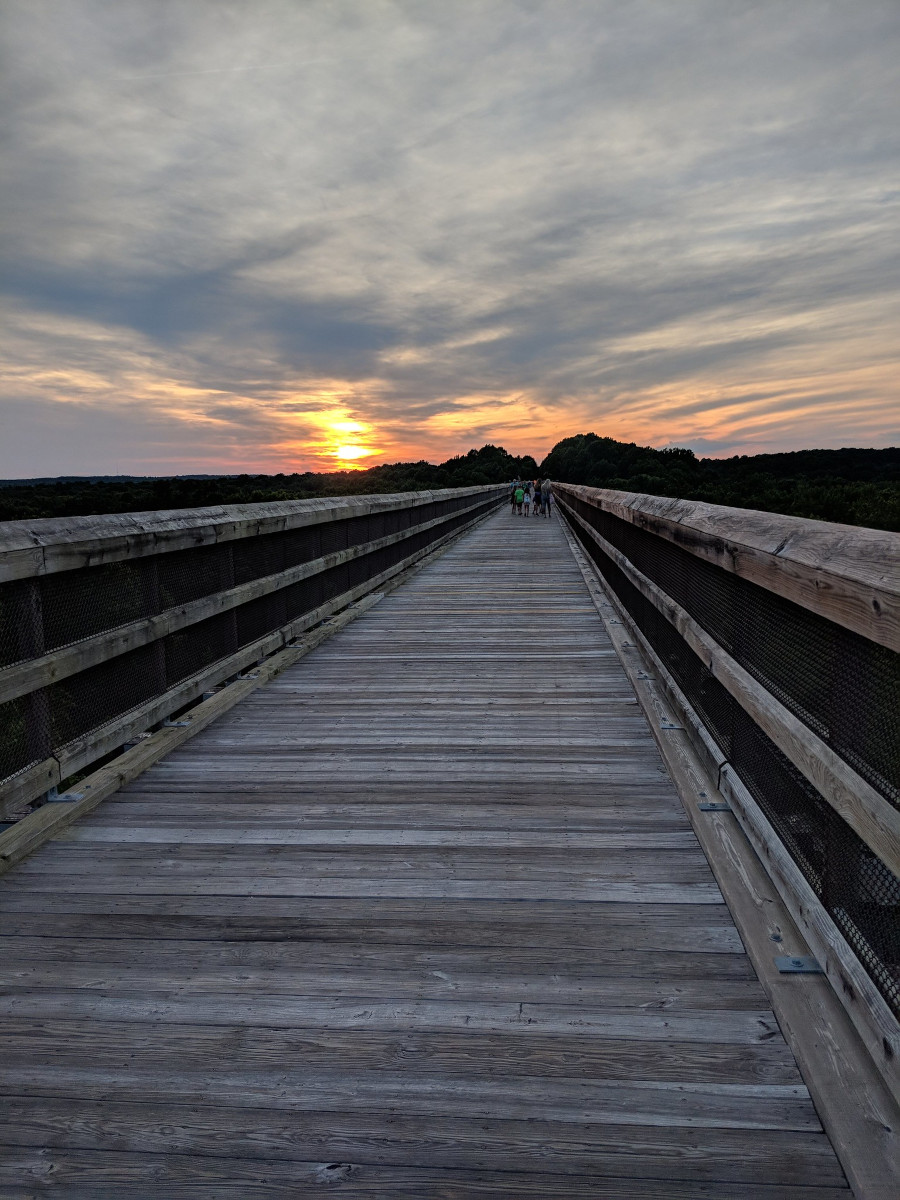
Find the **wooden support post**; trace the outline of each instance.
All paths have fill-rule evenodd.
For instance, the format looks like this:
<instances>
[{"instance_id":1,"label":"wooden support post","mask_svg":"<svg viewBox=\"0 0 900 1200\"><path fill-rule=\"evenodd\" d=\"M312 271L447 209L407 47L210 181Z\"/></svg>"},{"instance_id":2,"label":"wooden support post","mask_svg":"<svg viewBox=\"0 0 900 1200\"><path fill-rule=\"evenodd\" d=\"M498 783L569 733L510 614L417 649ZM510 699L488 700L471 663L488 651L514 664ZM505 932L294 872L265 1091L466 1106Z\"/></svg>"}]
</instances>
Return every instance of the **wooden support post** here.
<instances>
[{"instance_id":1,"label":"wooden support post","mask_svg":"<svg viewBox=\"0 0 900 1200\"><path fill-rule=\"evenodd\" d=\"M158 560L152 557L143 561L141 574L142 592L142 616L147 617L157 616L161 611L158 568ZM163 639L158 639L151 643L151 654L150 669L152 677L152 695L160 695L166 691L167 685L165 654L165 644Z\"/></svg>"},{"instance_id":2,"label":"wooden support post","mask_svg":"<svg viewBox=\"0 0 900 1200\"><path fill-rule=\"evenodd\" d=\"M50 756L52 744L52 728L49 696L46 688L39 688L24 697L25 732L28 762L40 762ZM24 596L19 625L20 648L23 659L37 658L45 652L42 603L39 579L31 579L24 584Z\"/></svg>"}]
</instances>

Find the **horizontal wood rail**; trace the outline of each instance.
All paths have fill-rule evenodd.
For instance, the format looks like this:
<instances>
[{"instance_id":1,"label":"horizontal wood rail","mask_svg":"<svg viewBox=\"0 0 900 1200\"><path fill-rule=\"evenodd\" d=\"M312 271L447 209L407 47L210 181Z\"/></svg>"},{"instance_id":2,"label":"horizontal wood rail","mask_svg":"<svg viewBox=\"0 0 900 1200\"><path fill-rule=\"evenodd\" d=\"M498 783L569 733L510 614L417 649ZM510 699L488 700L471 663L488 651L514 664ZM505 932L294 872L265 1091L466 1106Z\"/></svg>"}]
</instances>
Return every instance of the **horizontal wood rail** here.
<instances>
[{"instance_id":1,"label":"horizontal wood rail","mask_svg":"<svg viewBox=\"0 0 900 1200\"><path fill-rule=\"evenodd\" d=\"M182 510L167 510L61 518L29 519L0 523L0 583L81 568L246 539L357 517L421 508L425 504L489 491L505 493L505 485L488 485L465 488L428 490L416 492L216 506Z\"/></svg>"},{"instance_id":2,"label":"horizontal wood rail","mask_svg":"<svg viewBox=\"0 0 900 1200\"><path fill-rule=\"evenodd\" d=\"M803 930L885 1079L897 1088L900 1059L896 954L900 900L900 814L896 787L900 762L897 713L900 661L894 652L900 584L900 536L668 499L554 484L560 508L597 570L633 639L651 659L668 696L706 760L790 911ZM773 669L765 624L778 612L805 636L817 655L812 674L828 664L828 687L791 690L789 672L809 670L803 654ZM861 720L870 738L847 737L841 725L861 719L841 687L852 676L847 695L867 697L870 707ZM761 587L798 609L767 607ZM707 563L747 582L725 585ZM717 629L732 638L740 653L719 643ZM875 664L879 675L869 691L865 672ZM715 705L734 706L731 718L715 710ZM726 614L709 610L724 603L734 610Z\"/></svg>"},{"instance_id":3,"label":"horizontal wood rail","mask_svg":"<svg viewBox=\"0 0 900 1200\"><path fill-rule=\"evenodd\" d=\"M900 650L900 535L883 531L684 500L556 483L557 495L582 499L713 564L750 581L892 650Z\"/></svg>"},{"instance_id":4,"label":"horizontal wood rail","mask_svg":"<svg viewBox=\"0 0 900 1200\"><path fill-rule=\"evenodd\" d=\"M246 669L385 582L491 511L507 495L504 485L382 496L291 502L168 513L129 514L56 521L12 522L0 526L0 639L9 664L0 670L0 740L7 745L6 777L0 780L0 815L19 809L198 699L204 692ZM165 605L159 578L168 555L178 553L189 585L207 592L187 602ZM72 605L90 600L95 569L99 627L86 635L75 620L69 637L59 627L70 580L74 586ZM257 553L261 544L278 556L301 560L271 572ZM55 603L54 648L46 650L46 601ZM136 564L128 578L103 575L112 564ZM251 578L233 583L238 551ZM328 547L337 540L343 547L309 557L310 547ZM110 712L109 690L120 689L123 701ZM183 655L200 657L194 670L183 671ZM142 610L138 619L127 619L138 601ZM197 550L196 572L202 583L189 579ZM92 704L97 704L97 720L89 719Z\"/></svg>"}]
</instances>

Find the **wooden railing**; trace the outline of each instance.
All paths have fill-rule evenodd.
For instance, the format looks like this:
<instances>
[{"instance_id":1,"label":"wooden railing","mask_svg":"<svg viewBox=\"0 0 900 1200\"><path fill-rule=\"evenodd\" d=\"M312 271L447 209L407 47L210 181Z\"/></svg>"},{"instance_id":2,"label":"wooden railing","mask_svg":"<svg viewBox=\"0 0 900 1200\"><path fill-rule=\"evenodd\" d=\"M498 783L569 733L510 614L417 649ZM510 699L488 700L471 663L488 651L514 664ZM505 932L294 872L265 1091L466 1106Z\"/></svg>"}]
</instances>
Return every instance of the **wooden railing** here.
<instances>
[{"instance_id":1,"label":"wooden railing","mask_svg":"<svg viewBox=\"0 0 900 1200\"><path fill-rule=\"evenodd\" d=\"M714 770L719 785L886 1078L897 1088L900 1063L900 564L900 535L725 507L555 483L560 508L598 570L621 617L650 660L696 748Z\"/></svg>"},{"instance_id":2,"label":"wooden railing","mask_svg":"<svg viewBox=\"0 0 900 1200\"><path fill-rule=\"evenodd\" d=\"M318 623L372 591L488 513L508 495L505 485L437 491L6 523L0 526L0 817L48 796L64 782L285 646Z\"/></svg>"}]
</instances>

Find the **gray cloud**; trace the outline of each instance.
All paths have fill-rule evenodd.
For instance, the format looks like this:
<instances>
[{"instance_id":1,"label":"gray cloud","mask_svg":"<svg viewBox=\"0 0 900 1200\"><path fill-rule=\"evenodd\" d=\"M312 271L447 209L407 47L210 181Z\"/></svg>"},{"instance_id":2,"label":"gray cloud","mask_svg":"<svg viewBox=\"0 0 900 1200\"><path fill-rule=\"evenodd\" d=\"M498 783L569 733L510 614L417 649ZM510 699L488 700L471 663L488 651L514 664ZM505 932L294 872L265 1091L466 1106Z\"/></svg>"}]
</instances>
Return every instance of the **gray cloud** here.
<instances>
[{"instance_id":1,"label":"gray cloud","mask_svg":"<svg viewBox=\"0 0 900 1200\"><path fill-rule=\"evenodd\" d=\"M799 445L813 435L796 415L814 405L819 444L884 444L894 433L890 369L896 354L900 131L897 121L900 10L893 0L844 7L811 0L668 0L460 3L262 0L252 3L11 0L2 8L5 205L1 278L15 322L7 353L8 426L22 426L26 404L45 414L70 406L64 423L121 428L123 458L144 414L158 469L225 453L269 462L291 428L302 441L329 405L373 424L387 447L450 454L478 438L512 441L514 449L547 449L556 437L590 427L622 437L727 450ZM0 474L47 473L31 450L0 461ZM126 387L142 402L125 417ZM58 469L102 469L87 459ZM71 453L91 457L77 438Z\"/></svg>"}]
</instances>

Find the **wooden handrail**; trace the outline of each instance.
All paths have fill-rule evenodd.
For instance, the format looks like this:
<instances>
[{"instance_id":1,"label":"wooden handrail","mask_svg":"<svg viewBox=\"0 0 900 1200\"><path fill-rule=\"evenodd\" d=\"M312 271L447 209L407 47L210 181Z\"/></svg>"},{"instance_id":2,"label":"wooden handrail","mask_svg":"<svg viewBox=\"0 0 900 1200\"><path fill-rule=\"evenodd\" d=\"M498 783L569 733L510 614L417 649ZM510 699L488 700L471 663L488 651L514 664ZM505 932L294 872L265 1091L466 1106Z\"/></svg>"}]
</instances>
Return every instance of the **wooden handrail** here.
<instances>
[{"instance_id":1,"label":"wooden handrail","mask_svg":"<svg viewBox=\"0 0 900 1200\"><path fill-rule=\"evenodd\" d=\"M557 483L553 484L556 493L579 498L642 529L673 542L685 550L892 650L900 650L900 534L884 531L685 500Z\"/></svg>"},{"instance_id":2,"label":"wooden handrail","mask_svg":"<svg viewBox=\"0 0 900 1200\"><path fill-rule=\"evenodd\" d=\"M156 554L211 545L356 517L403 509L488 491L504 491L507 485L481 485L472 487L377 495L331 497L316 499L59 518L30 519L0 523L0 583Z\"/></svg>"}]
</instances>

